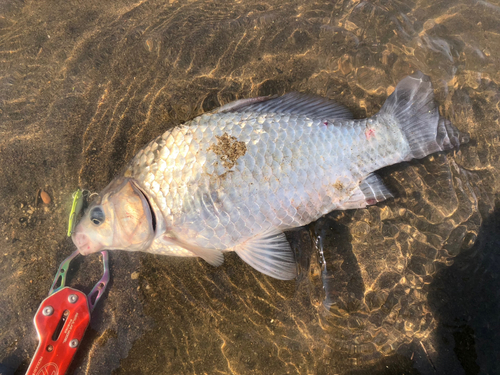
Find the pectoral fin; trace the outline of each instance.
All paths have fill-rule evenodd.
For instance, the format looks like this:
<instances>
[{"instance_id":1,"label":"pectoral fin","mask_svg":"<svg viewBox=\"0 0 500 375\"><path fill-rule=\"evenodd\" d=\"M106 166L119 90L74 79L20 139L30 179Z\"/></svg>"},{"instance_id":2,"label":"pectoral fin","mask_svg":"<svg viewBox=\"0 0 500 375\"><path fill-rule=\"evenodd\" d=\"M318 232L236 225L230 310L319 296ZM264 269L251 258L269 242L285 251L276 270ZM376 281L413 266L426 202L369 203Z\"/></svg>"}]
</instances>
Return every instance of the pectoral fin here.
<instances>
[{"instance_id":1,"label":"pectoral fin","mask_svg":"<svg viewBox=\"0 0 500 375\"><path fill-rule=\"evenodd\" d=\"M251 238L233 249L242 260L257 270L271 277L282 280L290 280L296 277L297 272L293 254L289 244L284 234L277 230L273 229L262 233L256 236Z\"/></svg>"},{"instance_id":2,"label":"pectoral fin","mask_svg":"<svg viewBox=\"0 0 500 375\"><path fill-rule=\"evenodd\" d=\"M224 262L224 258L223 254L221 250L213 249L209 249L190 244L179 239L165 235L162 238L162 242L167 245L171 245L180 247L188 250L196 256L201 258L213 266L220 266Z\"/></svg>"}]
</instances>

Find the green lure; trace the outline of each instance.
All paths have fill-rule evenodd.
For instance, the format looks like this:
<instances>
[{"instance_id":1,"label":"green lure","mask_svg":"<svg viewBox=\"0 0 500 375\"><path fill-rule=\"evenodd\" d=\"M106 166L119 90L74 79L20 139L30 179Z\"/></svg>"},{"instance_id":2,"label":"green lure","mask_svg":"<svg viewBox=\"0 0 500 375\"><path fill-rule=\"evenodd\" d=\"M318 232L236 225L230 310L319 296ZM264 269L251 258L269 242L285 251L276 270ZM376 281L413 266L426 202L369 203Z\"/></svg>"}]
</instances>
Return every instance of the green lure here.
<instances>
[{"instance_id":1,"label":"green lure","mask_svg":"<svg viewBox=\"0 0 500 375\"><path fill-rule=\"evenodd\" d=\"M79 189L77 191L73 193L73 201L71 211L69 216L69 220L67 236L70 237L73 231L76 224L76 220L75 220L77 216L81 210L83 205L83 191Z\"/></svg>"}]
</instances>

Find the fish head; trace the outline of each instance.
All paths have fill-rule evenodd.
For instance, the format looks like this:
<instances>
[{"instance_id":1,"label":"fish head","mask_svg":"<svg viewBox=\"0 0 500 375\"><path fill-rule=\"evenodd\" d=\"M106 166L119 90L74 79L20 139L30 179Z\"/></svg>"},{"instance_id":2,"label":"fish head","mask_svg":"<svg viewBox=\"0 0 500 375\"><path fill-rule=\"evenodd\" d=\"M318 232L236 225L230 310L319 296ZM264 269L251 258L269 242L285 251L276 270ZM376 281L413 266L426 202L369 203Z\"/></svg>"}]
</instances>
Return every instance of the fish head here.
<instances>
[{"instance_id":1,"label":"fish head","mask_svg":"<svg viewBox=\"0 0 500 375\"><path fill-rule=\"evenodd\" d=\"M132 178L117 178L106 187L100 195L100 198L89 206L81 220L76 227L71 238L81 254L85 255L109 249L136 251L146 250L151 244L155 235L154 215L146 195Z\"/></svg>"}]
</instances>

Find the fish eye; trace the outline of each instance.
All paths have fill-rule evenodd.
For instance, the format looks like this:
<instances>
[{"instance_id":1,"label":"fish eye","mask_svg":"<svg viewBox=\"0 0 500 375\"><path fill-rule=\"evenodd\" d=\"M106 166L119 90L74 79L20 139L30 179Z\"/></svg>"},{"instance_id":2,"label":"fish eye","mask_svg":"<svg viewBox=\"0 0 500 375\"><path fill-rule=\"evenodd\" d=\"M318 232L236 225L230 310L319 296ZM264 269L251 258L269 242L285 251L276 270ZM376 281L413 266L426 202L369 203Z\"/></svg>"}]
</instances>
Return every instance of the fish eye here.
<instances>
[{"instance_id":1,"label":"fish eye","mask_svg":"<svg viewBox=\"0 0 500 375\"><path fill-rule=\"evenodd\" d=\"M105 216L103 211L101 207L98 206L93 208L92 209L90 212L90 219L94 225L95 224L97 226L101 224L105 220Z\"/></svg>"}]
</instances>

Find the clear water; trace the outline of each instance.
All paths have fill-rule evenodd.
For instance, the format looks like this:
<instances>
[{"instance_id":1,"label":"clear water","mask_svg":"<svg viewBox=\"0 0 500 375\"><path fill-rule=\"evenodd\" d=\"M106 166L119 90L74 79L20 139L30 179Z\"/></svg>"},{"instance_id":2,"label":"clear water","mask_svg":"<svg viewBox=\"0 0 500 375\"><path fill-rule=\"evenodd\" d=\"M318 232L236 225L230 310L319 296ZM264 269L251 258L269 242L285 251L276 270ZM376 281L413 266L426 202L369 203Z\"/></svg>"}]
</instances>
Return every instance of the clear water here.
<instances>
[{"instance_id":1,"label":"clear water","mask_svg":"<svg viewBox=\"0 0 500 375\"><path fill-rule=\"evenodd\" d=\"M282 282L257 273L234 255L227 256L224 265L216 269L199 260L117 252L110 253L112 282L97 309L70 371L76 374L328 374L341 373L496 374L500 347L500 218L499 203L500 1L303 1L190 1L165 3L161 1L10 1L0 4L0 362L24 374L38 343L31 319L45 296L60 262L75 249L65 234L72 193L78 186L99 192L141 147L168 128L235 99L297 91L323 95L343 103L360 118L375 114L399 79L418 69L431 76L442 111L461 130L470 133L472 141L460 150L394 166L380 172L386 182L398 194L395 199L364 210L336 212L288 235L301 271L296 281ZM100 276L101 267L97 255L75 261L68 284L88 292ZM40 187L50 194L53 201L46 206L36 199Z\"/></svg>"}]
</instances>

